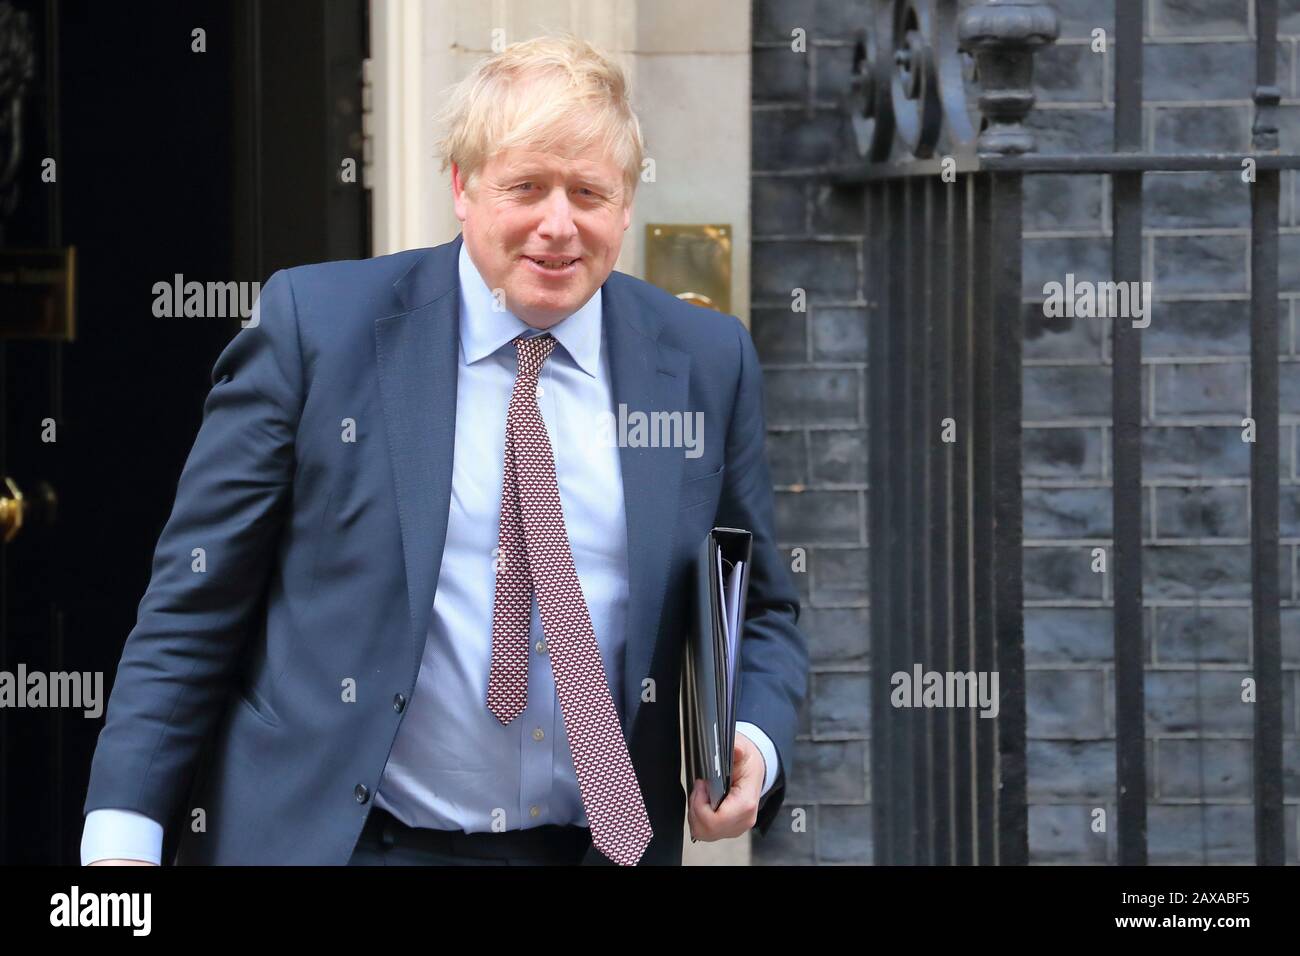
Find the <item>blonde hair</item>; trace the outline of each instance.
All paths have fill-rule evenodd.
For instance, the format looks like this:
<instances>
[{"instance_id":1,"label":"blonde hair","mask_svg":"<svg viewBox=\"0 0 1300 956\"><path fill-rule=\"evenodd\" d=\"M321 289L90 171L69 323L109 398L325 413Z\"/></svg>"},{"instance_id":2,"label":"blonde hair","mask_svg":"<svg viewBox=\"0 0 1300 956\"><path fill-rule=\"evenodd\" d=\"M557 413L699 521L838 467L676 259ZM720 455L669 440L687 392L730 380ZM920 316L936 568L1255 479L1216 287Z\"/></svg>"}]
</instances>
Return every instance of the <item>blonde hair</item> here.
<instances>
[{"instance_id":1,"label":"blonde hair","mask_svg":"<svg viewBox=\"0 0 1300 956\"><path fill-rule=\"evenodd\" d=\"M479 62L469 75L450 89L437 121L443 132L438 142L442 171L455 162L466 182L471 183L494 152L519 147L571 155L594 144L603 148L624 173L625 200L632 201L644 156L644 144L639 122L631 106L627 81L621 68L581 38L568 34L522 40Z\"/></svg>"}]
</instances>

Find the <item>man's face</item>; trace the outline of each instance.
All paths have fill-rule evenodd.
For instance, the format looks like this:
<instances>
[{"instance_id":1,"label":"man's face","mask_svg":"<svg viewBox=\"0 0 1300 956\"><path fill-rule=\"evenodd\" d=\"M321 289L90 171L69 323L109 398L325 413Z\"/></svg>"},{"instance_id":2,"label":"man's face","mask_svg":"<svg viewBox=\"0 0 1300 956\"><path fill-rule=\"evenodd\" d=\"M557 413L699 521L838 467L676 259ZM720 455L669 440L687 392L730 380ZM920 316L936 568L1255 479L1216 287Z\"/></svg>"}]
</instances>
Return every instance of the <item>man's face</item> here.
<instances>
[{"instance_id":1,"label":"man's face","mask_svg":"<svg viewBox=\"0 0 1300 956\"><path fill-rule=\"evenodd\" d=\"M592 149L571 157L511 148L492 155L468 190L456 165L452 164L452 181L456 212L470 257L490 289L504 291L506 308L533 328L549 328L583 306L608 277L619 255L624 232L630 224L631 202L624 185L622 169L600 150Z\"/></svg>"}]
</instances>

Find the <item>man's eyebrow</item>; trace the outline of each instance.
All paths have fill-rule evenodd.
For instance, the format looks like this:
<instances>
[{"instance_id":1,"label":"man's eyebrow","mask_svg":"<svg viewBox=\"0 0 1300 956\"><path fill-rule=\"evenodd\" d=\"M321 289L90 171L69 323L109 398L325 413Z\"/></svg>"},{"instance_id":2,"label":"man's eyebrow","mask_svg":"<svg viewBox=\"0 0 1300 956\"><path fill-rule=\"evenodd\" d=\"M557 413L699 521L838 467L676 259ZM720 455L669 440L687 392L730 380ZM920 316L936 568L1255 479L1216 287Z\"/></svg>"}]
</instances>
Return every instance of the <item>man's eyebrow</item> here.
<instances>
[{"instance_id":1,"label":"man's eyebrow","mask_svg":"<svg viewBox=\"0 0 1300 956\"><path fill-rule=\"evenodd\" d=\"M502 174L502 179L508 181L520 181L541 178L551 178L552 172L539 166L527 165L521 165L513 168L507 168ZM606 191L612 191L617 185L614 179L608 179L597 173L580 173L573 176L573 180L586 185L596 186Z\"/></svg>"}]
</instances>

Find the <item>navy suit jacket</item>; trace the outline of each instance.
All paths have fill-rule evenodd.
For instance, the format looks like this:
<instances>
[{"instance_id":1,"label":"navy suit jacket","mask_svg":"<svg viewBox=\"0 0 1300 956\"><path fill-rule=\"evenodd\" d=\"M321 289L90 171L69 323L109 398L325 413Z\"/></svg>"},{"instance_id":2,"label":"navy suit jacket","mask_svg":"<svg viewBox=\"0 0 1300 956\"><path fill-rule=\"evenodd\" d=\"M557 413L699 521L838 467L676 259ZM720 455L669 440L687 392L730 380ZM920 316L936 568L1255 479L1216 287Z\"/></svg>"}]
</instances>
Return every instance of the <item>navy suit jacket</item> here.
<instances>
[{"instance_id":1,"label":"navy suit jacket","mask_svg":"<svg viewBox=\"0 0 1300 956\"><path fill-rule=\"evenodd\" d=\"M438 581L449 512L459 349L458 238L448 244L363 260L306 265L276 272L263 287L255 320L237 333L216 361L200 427L154 556L151 579L123 653L94 757L85 808L130 808L165 823L164 860L204 864L346 864L370 808L418 672ZM808 652L797 625L799 601L784 559L774 546L772 486L767 463L760 367L750 336L736 317L690 305L636 278L613 271L602 288L614 401L636 411L703 412L703 455L687 459L682 448L621 447L620 458L627 516L629 599L622 724L655 834L641 862L679 864L686 797L680 783L678 690L683 641L690 616L691 566L704 535L713 524L751 529L754 539L738 716L770 735L783 771L760 808L759 832L768 831L782 803L807 676ZM356 703L341 703L342 681L356 681ZM640 700L645 677L655 679L655 701ZM345 418L355 422L355 444L341 441ZM583 862L608 863L592 846Z\"/></svg>"}]
</instances>

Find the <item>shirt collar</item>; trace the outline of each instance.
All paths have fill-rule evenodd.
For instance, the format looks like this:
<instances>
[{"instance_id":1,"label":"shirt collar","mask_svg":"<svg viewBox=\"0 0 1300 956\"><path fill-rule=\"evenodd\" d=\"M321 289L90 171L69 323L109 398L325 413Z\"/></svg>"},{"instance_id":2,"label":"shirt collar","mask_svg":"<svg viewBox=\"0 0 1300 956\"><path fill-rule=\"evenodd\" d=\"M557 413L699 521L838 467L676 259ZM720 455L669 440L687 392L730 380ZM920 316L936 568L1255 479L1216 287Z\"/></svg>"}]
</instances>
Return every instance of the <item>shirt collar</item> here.
<instances>
[{"instance_id":1,"label":"shirt collar","mask_svg":"<svg viewBox=\"0 0 1300 956\"><path fill-rule=\"evenodd\" d=\"M511 312L494 310L494 297L469 256L463 241L459 254L459 276L461 292L459 321L462 361L468 365L487 357L521 334L528 335L541 334L541 330L534 329ZM548 330L581 370L593 377L597 375L599 358L602 306L602 290L598 288L583 306Z\"/></svg>"}]
</instances>

